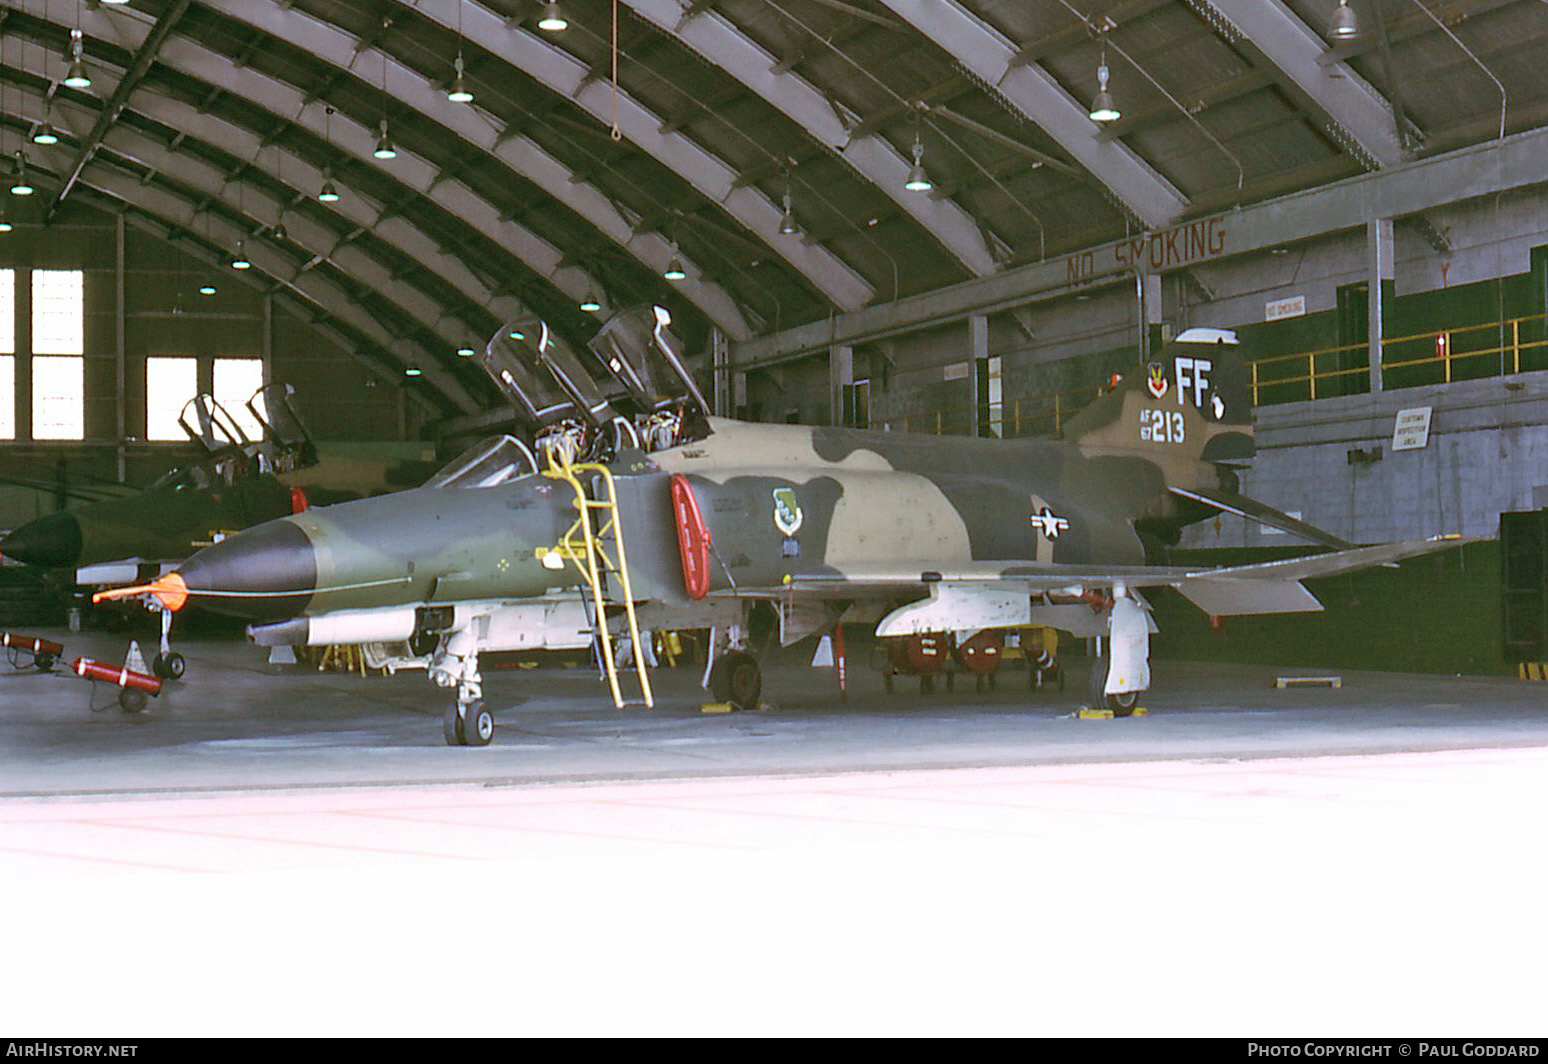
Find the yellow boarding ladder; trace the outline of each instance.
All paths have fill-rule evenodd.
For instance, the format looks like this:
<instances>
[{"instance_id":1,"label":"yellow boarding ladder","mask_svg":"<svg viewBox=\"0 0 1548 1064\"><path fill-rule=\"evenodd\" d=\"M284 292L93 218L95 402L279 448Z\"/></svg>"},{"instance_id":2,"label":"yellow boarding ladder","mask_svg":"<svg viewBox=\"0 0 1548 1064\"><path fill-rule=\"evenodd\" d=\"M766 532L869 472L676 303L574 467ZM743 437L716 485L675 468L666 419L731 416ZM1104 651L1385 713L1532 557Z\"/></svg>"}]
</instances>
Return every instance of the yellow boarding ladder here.
<instances>
[{"instance_id":1,"label":"yellow boarding ladder","mask_svg":"<svg viewBox=\"0 0 1548 1064\"><path fill-rule=\"evenodd\" d=\"M615 706L621 709L625 704L620 688L605 608L606 598L602 585L604 574L613 573L618 577L631 640L632 653L645 705L653 707L653 697L636 617L613 475L605 465L594 463L576 463L567 447L557 446L548 449L548 467L542 475L569 483L575 494L578 517L554 550L575 565L591 592L599 647ZM585 473L596 474L605 490L605 499L593 499L577 475ZM603 543L610 535L617 559L608 556ZM591 519L593 510L603 515L602 523L594 532Z\"/></svg>"}]
</instances>

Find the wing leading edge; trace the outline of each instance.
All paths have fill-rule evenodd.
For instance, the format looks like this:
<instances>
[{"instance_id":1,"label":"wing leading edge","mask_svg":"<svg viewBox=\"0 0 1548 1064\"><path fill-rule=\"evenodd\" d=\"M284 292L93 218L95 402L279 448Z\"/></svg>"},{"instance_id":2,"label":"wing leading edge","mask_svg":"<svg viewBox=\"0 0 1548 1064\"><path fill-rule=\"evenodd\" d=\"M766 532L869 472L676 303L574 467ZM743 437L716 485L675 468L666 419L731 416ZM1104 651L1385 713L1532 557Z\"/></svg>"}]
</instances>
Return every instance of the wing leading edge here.
<instances>
[{"instance_id":1,"label":"wing leading edge","mask_svg":"<svg viewBox=\"0 0 1548 1064\"><path fill-rule=\"evenodd\" d=\"M1378 566L1479 541L1455 535L1348 549L1321 554L1231 567L1051 565L1028 561L960 563L934 569L917 566L847 566L835 573L791 576L786 589L826 597L869 597L913 591L929 593L933 598L961 599L965 595L1005 592L1009 587L1028 594L1079 594L1093 589L1120 587L1131 589L1172 587L1207 612L1220 616L1320 611L1322 606L1300 581Z\"/></svg>"}]
</instances>

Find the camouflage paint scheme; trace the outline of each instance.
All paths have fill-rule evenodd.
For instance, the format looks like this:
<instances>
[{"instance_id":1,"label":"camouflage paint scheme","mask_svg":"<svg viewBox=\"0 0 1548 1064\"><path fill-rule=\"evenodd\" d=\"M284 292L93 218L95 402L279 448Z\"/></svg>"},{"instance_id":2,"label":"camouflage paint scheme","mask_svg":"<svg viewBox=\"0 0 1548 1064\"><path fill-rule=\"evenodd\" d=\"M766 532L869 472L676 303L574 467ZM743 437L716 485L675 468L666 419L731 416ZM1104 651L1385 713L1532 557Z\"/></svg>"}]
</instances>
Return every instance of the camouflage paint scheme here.
<instances>
[{"instance_id":1,"label":"camouflage paint scheme","mask_svg":"<svg viewBox=\"0 0 1548 1064\"><path fill-rule=\"evenodd\" d=\"M803 578L839 578L856 566L910 574L973 563L1008 563L1019 567L1144 567L1182 523L1198 516L1168 485L1212 490L1222 484L1222 469L1201 454L1243 460L1253 452L1245 385L1224 349L1188 344L1227 368L1205 397L1222 396L1222 417L1171 390L1157 399L1135 378L1098 400L1069 424L1070 441L973 439L710 419L710 433L700 440L651 454L627 450L614 462L638 597L686 605L667 497L670 474L686 476L716 546L710 592L773 597ZM573 499L564 485L538 475L483 490L430 487L308 511L231 538L192 557L179 572L201 604L264 623L338 610L464 601L525 599L578 583L574 571L545 569L538 556L574 521ZM1165 439L1141 438L1153 411L1163 411L1171 423ZM788 532L778 526L782 498ZM791 505L800 523L790 529Z\"/></svg>"}]
</instances>

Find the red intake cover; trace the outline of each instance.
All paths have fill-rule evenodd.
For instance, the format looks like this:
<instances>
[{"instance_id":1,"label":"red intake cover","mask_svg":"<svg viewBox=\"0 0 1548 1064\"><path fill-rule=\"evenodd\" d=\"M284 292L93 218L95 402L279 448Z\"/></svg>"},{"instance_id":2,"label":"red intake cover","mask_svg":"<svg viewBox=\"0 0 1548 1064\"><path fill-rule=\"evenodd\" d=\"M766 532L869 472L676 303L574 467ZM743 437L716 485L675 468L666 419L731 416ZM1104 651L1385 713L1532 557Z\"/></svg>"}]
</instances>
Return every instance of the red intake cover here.
<instances>
[{"instance_id":1,"label":"red intake cover","mask_svg":"<svg viewBox=\"0 0 1548 1064\"><path fill-rule=\"evenodd\" d=\"M670 479L673 511L683 571L685 591L692 600L702 600L709 590L710 574L710 537L695 497L685 477L674 473Z\"/></svg>"}]
</instances>

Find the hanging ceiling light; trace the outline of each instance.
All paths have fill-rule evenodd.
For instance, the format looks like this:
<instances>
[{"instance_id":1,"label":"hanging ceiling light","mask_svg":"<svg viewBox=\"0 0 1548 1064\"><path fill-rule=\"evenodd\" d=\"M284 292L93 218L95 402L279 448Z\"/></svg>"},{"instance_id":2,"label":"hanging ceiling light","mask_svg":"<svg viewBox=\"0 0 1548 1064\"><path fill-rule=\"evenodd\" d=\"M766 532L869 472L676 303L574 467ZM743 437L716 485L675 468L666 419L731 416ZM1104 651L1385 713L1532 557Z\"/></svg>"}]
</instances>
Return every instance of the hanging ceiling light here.
<instances>
[{"instance_id":1,"label":"hanging ceiling light","mask_svg":"<svg viewBox=\"0 0 1548 1064\"><path fill-rule=\"evenodd\" d=\"M584 312L594 312L601 309L600 303L596 296L593 292L588 291L584 298L579 302L579 309Z\"/></svg>"},{"instance_id":2,"label":"hanging ceiling light","mask_svg":"<svg viewBox=\"0 0 1548 1064\"><path fill-rule=\"evenodd\" d=\"M473 357L476 353L475 347L470 343L465 342L458 348L456 353L460 357L466 358Z\"/></svg>"},{"instance_id":3,"label":"hanging ceiling light","mask_svg":"<svg viewBox=\"0 0 1548 1064\"><path fill-rule=\"evenodd\" d=\"M565 30L568 24L560 8L560 4L556 2L550 2L545 4L537 23L538 28L547 32L559 32Z\"/></svg>"},{"instance_id":4,"label":"hanging ceiling light","mask_svg":"<svg viewBox=\"0 0 1548 1064\"><path fill-rule=\"evenodd\" d=\"M419 368L414 366L410 366L405 368L404 372L405 376L412 377L410 378L422 376L422 370Z\"/></svg>"},{"instance_id":5,"label":"hanging ceiling light","mask_svg":"<svg viewBox=\"0 0 1548 1064\"><path fill-rule=\"evenodd\" d=\"M70 62L66 77L63 80L63 84L71 88L80 89L88 88L92 83L90 78L86 71L82 57L83 43L81 30L77 29L71 31Z\"/></svg>"},{"instance_id":6,"label":"hanging ceiling light","mask_svg":"<svg viewBox=\"0 0 1548 1064\"><path fill-rule=\"evenodd\" d=\"M1093 99L1088 115L1095 122L1106 123L1117 121L1122 115L1108 89L1110 73L1105 61L1105 48L1097 70L1099 90Z\"/></svg>"},{"instance_id":7,"label":"hanging ceiling light","mask_svg":"<svg viewBox=\"0 0 1548 1064\"><path fill-rule=\"evenodd\" d=\"M270 231L270 239L276 241L283 241L288 239L288 234L286 230L281 217Z\"/></svg>"},{"instance_id":8,"label":"hanging ceiling light","mask_svg":"<svg viewBox=\"0 0 1548 1064\"><path fill-rule=\"evenodd\" d=\"M199 294L206 296L212 296L217 293L217 289L215 285L208 283L203 283L198 289Z\"/></svg>"},{"instance_id":9,"label":"hanging ceiling light","mask_svg":"<svg viewBox=\"0 0 1548 1064\"><path fill-rule=\"evenodd\" d=\"M924 169L922 162L924 151L924 147L916 130L916 137L912 150L913 162L904 185L906 190L918 192L926 192L932 190L934 186Z\"/></svg>"},{"instance_id":10,"label":"hanging ceiling light","mask_svg":"<svg viewBox=\"0 0 1548 1064\"><path fill-rule=\"evenodd\" d=\"M16 178L10 190L12 195L21 196L33 195L34 189L29 180L26 171L26 157L24 151L17 151L15 155L16 161Z\"/></svg>"},{"instance_id":11,"label":"hanging ceiling light","mask_svg":"<svg viewBox=\"0 0 1548 1064\"><path fill-rule=\"evenodd\" d=\"M4 212L4 205L0 203L0 233L7 233L13 231L13 226L8 217Z\"/></svg>"},{"instance_id":12,"label":"hanging ceiling light","mask_svg":"<svg viewBox=\"0 0 1548 1064\"><path fill-rule=\"evenodd\" d=\"M236 246L236 251L234 256L230 263L231 268L238 270L245 270L250 269L252 264L247 258L245 254L245 240L239 239Z\"/></svg>"},{"instance_id":13,"label":"hanging ceiling light","mask_svg":"<svg viewBox=\"0 0 1548 1064\"><path fill-rule=\"evenodd\" d=\"M781 235L798 235L800 230L793 216L791 194L787 183L783 198L783 212L778 230Z\"/></svg>"},{"instance_id":14,"label":"hanging ceiling light","mask_svg":"<svg viewBox=\"0 0 1548 1064\"><path fill-rule=\"evenodd\" d=\"M33 143L46 146L57 144L59 140L57 133L48 121L44 121L35 131L31 139Z\"/></svg>"},{"instance_id":15,"label":"hanging ceiling light","mask_svg":"<svg viewBox=\"0 0 1548 1064\"><path fill-rule=\"evenodd\" d=\"M1350 40L1358 36L1360 32L1357 18L1353 10L1348 6L1348 0L1339 0L1339 5L1332 16L1329 27L1328 35L1335 40L1340 41Z\"/></svg>"},{"instance_id":16,"label":"hanging ceiling light","mask_svg":"<svg viewBox=\"0 0 1548 1064\"><path fill-rule=\"evenodd\" d=\"M331 169L324 169L324 181L317 198L320 202L329 203L337 202L340 198L340 194L331 179Z\"/></svg>"},{"instance_id":17,"label":"hanging ceiling light","mask_svg":"<svg viewBox=\"0 0 1548 1064\"><path fill-rule=\"evenodd\" d=\"M394 159L397 153L389 137L387 118L380 120L379 133L373 153L374 157L380 160L387 160Z\"/></svg>"},{"instance_id":18,"label":"hanging ceiling light","mask_svg":"<svg viewBox=\"0 0 1548 1064\"><path fill-rule=\"evenodd\" d=\"M675 282L686 279L686 275L674 242L673 247L673 255L663 275L665 279Z\"/></svg>"},{"instance_id":19,"label":"hanging ceiling light","mask_svg":"<svg viewBox=\"0 0 1548 1064\"><path fill-rule=\"evenodd\" d=\"M464 63L462 55L459 50L454 64L455 76L446 97L450 102L463 103L470 103L474 98L472 92L468 89L464 76Z\"/></svg>"}]
</instances>

